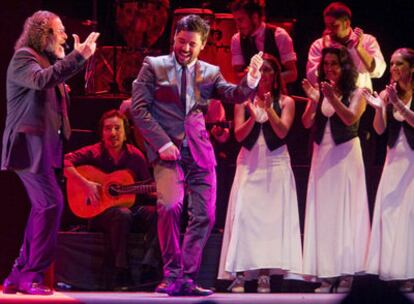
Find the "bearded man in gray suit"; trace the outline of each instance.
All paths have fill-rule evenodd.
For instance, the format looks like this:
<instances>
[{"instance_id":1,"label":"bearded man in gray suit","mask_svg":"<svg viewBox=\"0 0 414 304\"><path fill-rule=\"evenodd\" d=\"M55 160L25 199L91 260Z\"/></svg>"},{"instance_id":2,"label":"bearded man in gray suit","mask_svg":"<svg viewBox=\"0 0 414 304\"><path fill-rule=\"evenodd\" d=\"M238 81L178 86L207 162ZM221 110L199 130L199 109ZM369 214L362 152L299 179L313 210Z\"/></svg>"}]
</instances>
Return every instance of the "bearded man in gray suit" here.
<instances>
[{"instance_id":1,"label":"bearded man in gray suit","mask_svg":"<svg viewBox=\"0 0 414 304\"><path fill-rule=\"evenodd\" d=\"M211 295L212 291L198 286L195 282L200 267L202 252L214 224L216 192L215 157L206 127L203 114L207 108L209 99L219 99L225 102L242 103L252 94L260 78L260 68L263 62L260 53L252 57L248 74L237 86L226 82L217 66L211 65L198 59L199 52L205 47L210 27L203 19L196 15L189 15L178 21L175 32L173 50L170 55L155 57L146 57L140 72L133 84L132 105L132 115L134 123L140 130L146 142L146 149L149 161L153 163L158 196L157 206L158 218L158 233L164 265L164 278L155 291L172 295ZM188 201L189 221L181 248L179 226L185 190L189 194Z\"/></svg>"},{"instance_id":2,"label":"bearded man in gray suit","mask_svg":"<svg viewBox=\"0 0 414 304\"><path fill-rule=\"evenodd\" d=\"M83 43L79 43L79 37L74 34L74 51L65 56L64 46L67 36L61 20L56 14L46 11L38 11L26 19L23 31L15 45L15 52L7 69L7 113L5 129L3 134L2 169L16 172L26 189L31 205L31 209L26 228L22 247L11 272L3 284L3 293L15 293L19 291L27 294L48 295L52 293L51 289L44 285L44 273L52 262L64 202L62 192L57 180L56 171L62 168L63 156L62 144L65 137L67 140L71 132L68 117L68 96L63 82L81 70L85 61L95 52L98 33L91 33Z\"/></svg>"}]
</instances>

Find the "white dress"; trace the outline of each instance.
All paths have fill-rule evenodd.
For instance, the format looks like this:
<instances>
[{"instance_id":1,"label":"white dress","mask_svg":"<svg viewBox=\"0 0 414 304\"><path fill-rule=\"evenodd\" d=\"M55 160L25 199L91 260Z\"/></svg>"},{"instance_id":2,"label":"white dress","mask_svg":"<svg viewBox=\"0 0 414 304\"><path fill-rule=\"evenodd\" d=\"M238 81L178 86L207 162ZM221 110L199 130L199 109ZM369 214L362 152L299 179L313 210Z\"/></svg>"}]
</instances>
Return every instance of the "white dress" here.
<instances>
[{"instance_id":1,"label":"white dress","mask_svg":"<svg viewBox=\"0 0 414 304\"><path fill-rule=\"evenodd\" d=\"M290 164L290 158L286 144L273 151L268 150L261 130L257 141L250 151L243 147L238 156L236 173L230 195L221 254L218 279L234 279L236 272L244 271L247 279L252 279L256 277L259 269L270 269L272 274L279 273L284 274L288 272L301 273L302 267L302 257L299 220L296 189L294 176Z\"/></svg>"},{"instance_id":2,"label":"white dress","mask_svg":"<svg viewBox=\"0 0 414 304\"><path fill-rule=\"evenodd\" d=\"M402 127L396 144L393 148L388 149L383 171L377 192L369 252L367 263L367 272L377 274L384 280L405 280L414 278L414 152L408 144Z\"/></svg>"},{"instance_id":3,"label":"white dress","mask_svg":"<svg viewBox=\"0 0 414 304\"><path fill-rule=\"evenodd\" d=\"M310 174L308 183L305 219L303 269L304 274L324 278L337 277L343 275L352 275L365 270L365 262L368 246L370 229L368 203L364 167L359 137L357 137L336 146L332 137L329 120L328 119L320 146L314 143Z\"/></svg>"}]
</instances>

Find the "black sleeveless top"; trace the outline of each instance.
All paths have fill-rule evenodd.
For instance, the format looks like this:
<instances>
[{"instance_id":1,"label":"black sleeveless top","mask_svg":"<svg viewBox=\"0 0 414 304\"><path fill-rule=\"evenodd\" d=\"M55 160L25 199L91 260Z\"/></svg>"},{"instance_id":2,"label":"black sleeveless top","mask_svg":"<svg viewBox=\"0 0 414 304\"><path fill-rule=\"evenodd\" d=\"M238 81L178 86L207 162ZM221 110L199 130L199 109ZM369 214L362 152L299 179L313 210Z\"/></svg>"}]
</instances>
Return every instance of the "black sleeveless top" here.
<instances>
[{"instance_id":1,"label":"black sleeveless top","mask_svg":"<svg viewBox=\"0 0 414 304\"><path fill-rule=\"evenodd\" d=\"M269 121L265 121L267 122L261 123L255 122L253 128L247 137L241 142L242 146L249 150L251 150L258 138L261 130L263 130L264 140L265 138L266 145L270 151L275 150L287 143L285 139L280 139L274 132ZM273 108L278 115L281 116L281 108L278 102L273 102ZM246 108L245 115L246 121L250 116L248 110Z\"/></svg>"},{"instance_id":2,"label":"black sleeveless top","mask_svg":"<svg viewBox=\"0 0 414 304\"><path fill-rule=\"evenodd\" d=\"M359 120L352 125L348 127L335 112L329 119L333 139L336 145L349 141L353 138L358 136ZM315 123L312 130L313 134L313 139L318 145L321 143L328 118L322 113L321 109L322 105L323 95L321 95L321 99L318 104L315 116ZM341 100L344 105L349 106L349 96L343 98Z\"/></svg>"},{"instance_id":3,"label":"black sleeveless top","mask_svg":"<svg viewBox=\"0 0 414 304\"><path fill-rule=\"evenodd\" d=\"M404 120L405 121L401 122L394 118L392 104L387 109L387 127L388 137L387 144L389 148L393 148L396 144L401 127L403 127L404 133L407 139L407 141L411 149L414 150L414 128ZM414 111L414 102L411 102L410 109L412 111Z\"/></svg>"}]
</instances>

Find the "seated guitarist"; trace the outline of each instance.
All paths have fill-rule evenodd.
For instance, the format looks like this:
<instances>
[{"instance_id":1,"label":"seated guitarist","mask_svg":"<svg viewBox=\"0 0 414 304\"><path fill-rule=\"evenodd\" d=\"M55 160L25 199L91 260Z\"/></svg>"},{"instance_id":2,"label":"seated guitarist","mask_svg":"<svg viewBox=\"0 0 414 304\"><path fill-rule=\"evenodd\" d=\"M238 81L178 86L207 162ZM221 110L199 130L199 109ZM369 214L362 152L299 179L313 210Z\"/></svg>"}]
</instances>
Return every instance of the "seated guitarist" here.
<instances>
[{"instance_id":1,"label":"seated guitarist","mask_svg":"<svg viewBox=\"0 0 414 304\"><path fill-rule=\"evenodd\" d=\"M66 177L76 180L80 186L79 191L83 191L90 204L99 204L100 196L99 192L102 185L86 178L80 174L76 167L83 165L91 165L105 173L111 173L115 171L127 169L131 171L137 181L152 181L149 165L141 151L132 145L126 143L128 128L128 122L125 116L116 110L109 110L100 118L99 129L101 140L100 142L80 149L65 155L64 162L65 173ZM102 231L109 236L115 267L114 290L128 290L132 282L128 267L127 252L127 243L128 235L131 231L138 232L145 232L147 245L143 264L150 267L156 267L160 260L156 227L156 213L155 206L147 206L136 203L131 209L124 207L114 207L107 209L102 213L91 219L90 226L94 231Z\"/></svg>"}]
</instances>

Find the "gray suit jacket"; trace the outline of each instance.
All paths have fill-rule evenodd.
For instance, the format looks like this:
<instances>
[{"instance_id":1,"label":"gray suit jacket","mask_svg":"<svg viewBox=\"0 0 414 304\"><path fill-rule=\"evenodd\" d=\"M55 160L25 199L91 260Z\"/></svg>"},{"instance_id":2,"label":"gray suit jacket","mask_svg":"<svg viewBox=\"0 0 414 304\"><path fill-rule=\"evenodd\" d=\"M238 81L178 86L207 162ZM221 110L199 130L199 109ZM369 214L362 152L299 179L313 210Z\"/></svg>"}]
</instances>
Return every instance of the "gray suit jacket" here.
<instances>
[{"instance_id":1,"label":"gray suit jacket","mask_svg":"<svg viewBox=\"0 0 414 304\"><path fill-rule=\"evenodd\" d=\"M62 107L62 94L66 94L62 89L63 82L83 67L84 59L78 52L74 51L51 66L45 54L36 53L33 49L23 48L16 51L8 67L7 74L7 110L6 123L3 138L1 166L3 170L28 170L34 173L38 173L53 167L60 167L62 163L62 138L61 134L63 119L62 113L67 110Z\"/></svg>"},{"instance_id":2,"label":"gray suit jacket","mask_svg":"<svg viewBox=\"0 0 414 304\"><path fill-rule=\"evenodd\" d=\"M158 151L162 146L171 141L180 148L185 137L192 155L197 165L204 168L215 166L216 162L213 148L209 139L209 135L206 129L203 112L208 107L209 99L219 99L224 102L243 103L254 90L249 88L245 77L238 86L225 81L218 67L199 60L195 64L195 85L194 89L195 105L186 115L180 103L179 88L180 84L177 80L173 54L164 56L154 57L146 57L137 78L133 83L132 106L132 116L135 124L140 130L145 139L148 158L151 162L158 158Z\"/></svg>"}]
</instances>

